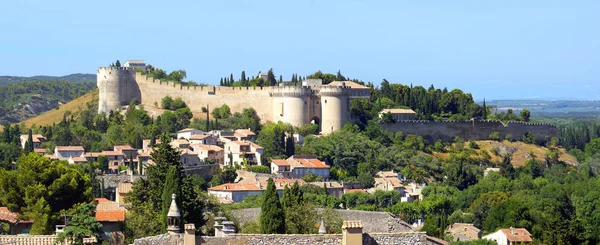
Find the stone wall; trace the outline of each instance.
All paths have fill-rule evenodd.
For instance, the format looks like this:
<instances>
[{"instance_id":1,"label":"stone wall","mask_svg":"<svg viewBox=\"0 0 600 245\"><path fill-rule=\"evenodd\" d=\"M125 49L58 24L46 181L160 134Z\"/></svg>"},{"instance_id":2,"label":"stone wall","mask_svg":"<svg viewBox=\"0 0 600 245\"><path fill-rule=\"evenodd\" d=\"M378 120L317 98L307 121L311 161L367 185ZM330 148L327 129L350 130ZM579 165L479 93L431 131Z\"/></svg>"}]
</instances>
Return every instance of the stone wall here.
<instances>
[{"instance_id":1,"label":"stone wall","mask_svg":"<svg viewBox=\"0 0 600 245\"><path fill-rule=\"evenodd\" d=\"M237 234L226 237L210 237L204 236L200 237L196 237L196 245L254 245L283 244L311 245L313 244L332 245L338 245L342 244L342 234L291 234L273 235L251 234ZM425 233L419 232L408 232L404 233L363 233L363 245L399 245L430 244Z\"/></svg>"},{"instance_id":2,"label":"stone wall","mask_svg":"<svg viewBox=\"0 0 600 245\"><path fill-rule=\"evenodd\" d=\"M411 134L421 136L426 140L430 142L434 142L440 139L444 141L452 141L454 137L458 136L466 140L488 140L491 133L498 132L500 136L500 139L504 139L506 135L510 134L513 140L520 140L527 132L531 132L536 138L537 143L543 144L546 138L558 137L558 129L553 124L537 123L515 122L510 122L505 125L501 121L483 120L479 121L475 120L471 121L422 121L416 120L414 121L401 121L394 123L380 125L386 130L393 132L397 132L401 131L404 135Z\"/></svg>"},{"instance_id":3,"label":"stone wall","mask_svg":"<svg viewBox=\"0 0 600 245\"><path fill-rule=\"evenodd\" d=\"M162 234L154 236L150 237L146 237L137 239L135 239L133 244L136 245L183 245L183 234L176 234L172 235L166 234ZM195 240L198 241L198 239Z\"/></svg>"},{"instance_id":4,"label":"stone wall","mask_svg":"<svg viewBox=\"0 0 600 245\"><path fill-rule=\"evenodd\" d=\"M104 187L108 189L109 188L117 188L118 184L122 182L130 181L132 178L130 175L111 175L108 174L104 175L100 175L95 177L101 182L104 181ZM140 178L146 178L146 176L138 175L133 175L133 183L134 182L138 180Z\"/></svg>"},{"instance_id":5,"label":"stone wall","mask_svg":"<svg viewBox=\"0 0 600 245\"><path fill-rule=\"evenodd\" d=\"M411 226L399 218L388 212L378 212L354 210L335 210L342 214L342 220L361 220L364 227L363 231L368 233L377 232L410 232L414 231ZM251 208L247 209L232 210L232 214L240 226L248 222L258 220L260 213L260 208ZM322 211L319 208L318 212Z\"/></svg>"},{"instance_id":6,"label":"stone wall","mask_svg":"<svg viewBox=\"0 0 600 245\"><path fill-rule=\"evenodd\" d=\"M0 244L21 245L68 245L69 243L55 243L56 239L56 235L0 235ZM95 238L84 238L84 244L94 244L96 240Z\"/></svg>"}]
</instances>

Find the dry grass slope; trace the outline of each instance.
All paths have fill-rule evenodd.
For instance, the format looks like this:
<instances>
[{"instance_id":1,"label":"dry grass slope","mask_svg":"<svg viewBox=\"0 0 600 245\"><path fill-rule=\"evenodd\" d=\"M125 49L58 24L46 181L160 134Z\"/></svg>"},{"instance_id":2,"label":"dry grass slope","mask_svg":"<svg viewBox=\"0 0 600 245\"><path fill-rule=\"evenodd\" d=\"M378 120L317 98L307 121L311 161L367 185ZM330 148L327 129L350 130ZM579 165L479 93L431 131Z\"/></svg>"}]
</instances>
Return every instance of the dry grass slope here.
<instances>
[{"instance_id":1,"label":"dry grass slope","mask_svg":"<svg viewBox=\"0 0 600 245\"><path fill-rule=\"evenodd\" d=\"M548 150L548 148L542 146L538 146L530 144L526 144L522 142L511 142L505 141L501 142L495 141L477 141L477 142L481 150L485 150L489 152L492 157L492 161L501 162L502 160L500 157L492 154L492 149L499 149L502 153L502 149L514 151L513 153L512 162L514 166L524 166L525 161L529 159L529 152L533 152L537 160L541 160L545 159L546 153ZM578 161L572 156L566 152L564 148L559 148L560 154L559 160L560 160L572 165L579 165Z\"/></svg>"},{"instance_id":2,"label":"dry grass slope","mask_svg":"<svg viewBox=\"0 0 600 245\"><path fill-rule=\"evenodd\" d=\"M58 109L54 109L43 113L37 116L24 121L26 127L30 127L34 124L38 126L43 125L50 125L54 123L59 123L63 118L64 113L68 111L74 113L85 108L85 107L88 102L93 103L98 103L99 94L97 89L92 91L65 104L60 106Z\"/></svg>"}]
</instances>

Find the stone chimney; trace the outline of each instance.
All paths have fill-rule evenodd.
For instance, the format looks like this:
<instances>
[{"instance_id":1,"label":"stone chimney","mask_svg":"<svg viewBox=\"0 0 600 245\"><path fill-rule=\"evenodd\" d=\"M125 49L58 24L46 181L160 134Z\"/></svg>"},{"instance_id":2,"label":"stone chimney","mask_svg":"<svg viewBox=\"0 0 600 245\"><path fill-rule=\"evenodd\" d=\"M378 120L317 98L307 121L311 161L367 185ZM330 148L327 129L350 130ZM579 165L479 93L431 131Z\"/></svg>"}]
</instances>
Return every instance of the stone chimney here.
<instances>
[{"instance_id":1,"label":"stone chimney","mask_svg":"<svg viewBox=\"0 0 600 245\"><path fill-rule=\"evenodd\" d=\"M513 235L515 235L515 231L514 227L511 226L510 228L511 232L511 235L515 236Z\"/></svg>"},{"instance_id":2,"label":"stone chimney","mask_svg":"<svg viewBox=\"0 0 600 245\"><path fill-rule=\"evenodd\" d=\"M325 226L325 224L323 220L321 220L320 226L318 232L318 234L327 234L327 230Z\"/></svg>"},{"instance_id":3,"label":"stone chimney","mask_svg":"<svg viewBox=\"0 0 600 245\"><path fill-rule=\"evenodd\" d=\"M172 197L172 201L169 208L167 218L168 216L168 219L167 230L169 234L173 234L180 233L180 221L181 215L179 211L175 200L176 196L173 192Z\"/></svg>"},{"instance_id":4,"label":"stone chimney","mask_svg":"<svg viewBox=\"0 0 600 245\"><path fill-rule=\"evenodd\" d=\"M361 221L359 220L349 220L347 221L343 221L342 230L343 237L342 241L342 245L362 245L362 232L363 226Z\"/></svg>"},{"instance_id":5,"label":"stone chimney","mask_svg":"<svg viewBox=\"0 0 600 245\"><path fill-rule=\"evenodd\" d=\"M195 239L195 225L193 224L185 224L184 229L184 245L194 245L196 244Z\"/></svg>"}]
</instances>

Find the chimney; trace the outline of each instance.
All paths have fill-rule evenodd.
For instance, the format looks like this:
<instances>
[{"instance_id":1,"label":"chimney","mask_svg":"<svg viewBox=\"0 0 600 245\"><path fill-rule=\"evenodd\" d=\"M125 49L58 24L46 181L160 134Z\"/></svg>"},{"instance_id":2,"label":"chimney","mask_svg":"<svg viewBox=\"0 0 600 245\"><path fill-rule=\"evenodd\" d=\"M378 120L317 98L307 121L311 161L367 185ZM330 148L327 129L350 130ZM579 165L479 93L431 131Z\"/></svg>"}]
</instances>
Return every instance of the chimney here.
<instances>
[{"instance_id":1,"label":"chimney","mask_svg":"<svg viewBox=\"0 0 600 245\"><path fill-rule=\"evenodd\" d=\"M511 226L510 228L511 232L511 235L515 236L513 235L515 235L515 231L514 227Z\"/></svg>"},{"instance_id":2,"label":"chimney","mask_svg":"<svg viewBox=\"0 0 600 245\"><path fill-rule=\"evenodd\" d=\"M342 241L342 245L362 245L362 232L363 226L361 221L359 220L346 220L348 221L343 221L342 230L342 234L343 236Z\"/></svg>"},{"instance_id":3,"label":"chimney","mask_svg":"<svg viewBox=\"0 0 600 245\"><path fill-rule=\"evenodd\" d=\"M195 237L195 225L193 224L185 224L184 227L185 232L184 235L184 245L194 245L196 244Z\"/></svg>"}]
</instances>

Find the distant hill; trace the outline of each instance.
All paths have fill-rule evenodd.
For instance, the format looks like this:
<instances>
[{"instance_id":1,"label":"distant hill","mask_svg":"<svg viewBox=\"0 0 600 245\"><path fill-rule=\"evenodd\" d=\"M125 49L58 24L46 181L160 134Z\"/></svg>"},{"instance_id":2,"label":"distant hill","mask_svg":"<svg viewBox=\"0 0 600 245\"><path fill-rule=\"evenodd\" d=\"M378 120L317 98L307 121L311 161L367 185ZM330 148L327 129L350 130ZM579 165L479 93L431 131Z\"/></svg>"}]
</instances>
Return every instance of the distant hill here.
<instances>
[{"instance_id":1,"label":"distant hill","mask_svg":"<svg viewBox=\"0 0 600 245\"><path fill-rule=\"evenodd\" d=\"M0 85L2 80L5 84L0 86L0 123L18 123L64 104L93 90L96 86L96 75L84 74L71 74L71 75L60 77L43 76L27 77L20 77L8 76L0 77ZM41 80L43 79L64 79L62 80Z\"/></svg>"},{"instance_id":2,"label":"distant hill","mask_svg":"<svg viewBox=\"0 0 600 245\"><path fill-rule=\"evenodd\" d=\"M59 80L77 83L82 82L91 82L96 83L96 74L89 74L75 73L77 74L72 74L64 76L46 76L42 75L29 77L11 76L0 76L0 86L12 84L25 81L54 81Z\"/></svg>"}]
</instances>

